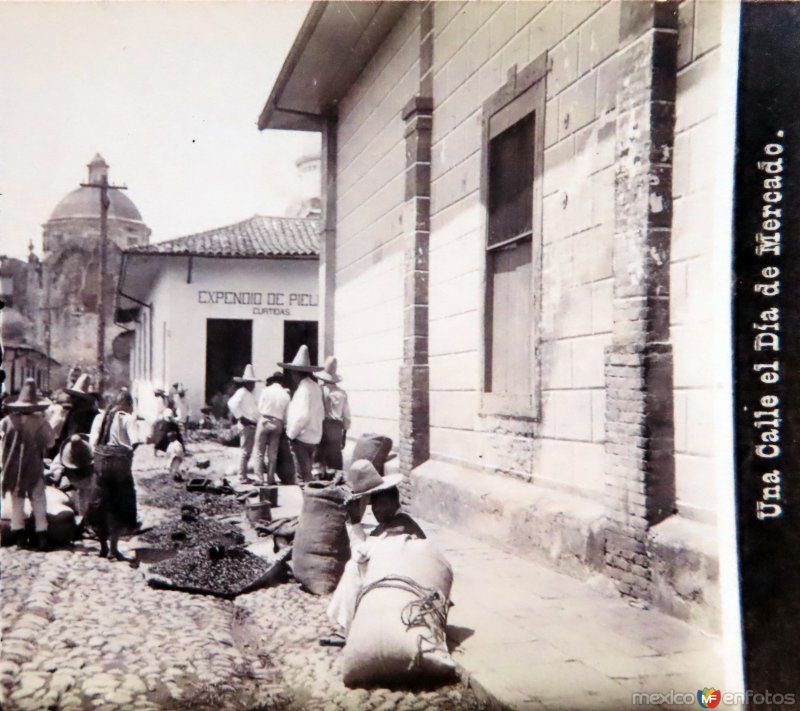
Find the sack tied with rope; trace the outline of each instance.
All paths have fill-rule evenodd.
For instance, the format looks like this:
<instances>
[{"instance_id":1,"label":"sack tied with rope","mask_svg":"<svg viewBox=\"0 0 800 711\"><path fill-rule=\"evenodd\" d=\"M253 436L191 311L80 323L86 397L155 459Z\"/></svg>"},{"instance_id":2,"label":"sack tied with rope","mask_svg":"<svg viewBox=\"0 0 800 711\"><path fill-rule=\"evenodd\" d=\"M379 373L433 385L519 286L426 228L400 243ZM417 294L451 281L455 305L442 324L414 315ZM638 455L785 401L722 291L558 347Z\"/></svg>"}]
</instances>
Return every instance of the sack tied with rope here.
<instances>
[{"instance_id":1,"label":"sack tied with rope","mask_svg":"<svg viewBox=\"0 0 800 711\"><path fill-rule=\"evenodd\" d=\"M355 615L348 633L342 660L345 685L349 687L395 686L449 679L455 675L455 664L448 651L446 640L446 625L453 574L450 565L439 549L429 541L398 536L380 540L373 546L362 590L357 603Z\"/></svg>"}]
</instances>

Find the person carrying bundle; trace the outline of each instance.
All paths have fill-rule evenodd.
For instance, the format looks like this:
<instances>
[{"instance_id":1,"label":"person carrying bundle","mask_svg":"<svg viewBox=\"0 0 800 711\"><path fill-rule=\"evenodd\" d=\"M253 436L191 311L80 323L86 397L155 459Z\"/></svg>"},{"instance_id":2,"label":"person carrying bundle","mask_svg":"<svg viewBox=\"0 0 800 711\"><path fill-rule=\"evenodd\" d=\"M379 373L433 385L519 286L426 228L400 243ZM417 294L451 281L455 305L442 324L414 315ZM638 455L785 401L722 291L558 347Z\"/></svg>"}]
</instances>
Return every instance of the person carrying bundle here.
<instances>
[{"instance_id":1,"label":"person carrying bundle","mask_svg":"<svg viewBox=\"0 0 800 711\"><path fill-rule=\"evenodd\" d=\"M135 486L132 473L133 450L141 443L138 431L136 418L133 414L133 397L127 389L123 389L116 397L113 406L95 418L90 435L90 444L93 448L97 485L94 497L85 518L86 524L94 529L101 543L100 556L118 560L127 560L118 549L119 535L136 530L138 524Z\"/></svg>"}]
</instances>

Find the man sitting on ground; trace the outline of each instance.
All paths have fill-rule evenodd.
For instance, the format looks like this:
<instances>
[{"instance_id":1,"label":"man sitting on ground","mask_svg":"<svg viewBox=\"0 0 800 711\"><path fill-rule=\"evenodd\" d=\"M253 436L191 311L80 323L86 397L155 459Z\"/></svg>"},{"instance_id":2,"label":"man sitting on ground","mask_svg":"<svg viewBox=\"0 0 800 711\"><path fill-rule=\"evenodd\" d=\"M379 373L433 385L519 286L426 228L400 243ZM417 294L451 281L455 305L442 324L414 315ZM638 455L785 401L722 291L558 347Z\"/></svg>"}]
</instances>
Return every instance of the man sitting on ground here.
<instances>
[{"instance_id":1,"label":"man sitting on ground","mask_svg":"<svg viewBox=\"0 0 800 711\"><path fill-rule=\"evenodd\" d=\"M358 460L351 465L347 479L353 492L348 507L349 522L347 526L351 549L351 557L346 566L328 607L327 616L344 630L344 634L338 633L319 641L323 644L333 646L343 646L356 609L356 604L368 566L372 546L378 541L390 536L406 536L425 540L425 533L412 517L401 510L400 494L397 487L403 476L399 474L382 477L368 460ZM367 498L372 507L372 512L378 524L368 536L361 521L365 511Z\"/></svg>"}]
</instances>

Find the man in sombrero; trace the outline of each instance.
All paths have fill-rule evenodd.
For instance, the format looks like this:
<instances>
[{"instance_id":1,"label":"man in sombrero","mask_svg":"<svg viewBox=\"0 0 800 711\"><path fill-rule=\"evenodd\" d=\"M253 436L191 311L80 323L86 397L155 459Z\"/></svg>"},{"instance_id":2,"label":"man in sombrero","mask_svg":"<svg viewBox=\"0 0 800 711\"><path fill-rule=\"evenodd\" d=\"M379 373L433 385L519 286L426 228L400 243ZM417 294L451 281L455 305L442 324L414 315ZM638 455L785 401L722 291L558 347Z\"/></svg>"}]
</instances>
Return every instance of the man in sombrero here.
<instances>
[{"instance_id":1,"label":"man in sombrero","mask_svg":"<svg viewBox=\"0 0 800 711\"><path fill-rule=\"evenodd\" d=\"M288 375L293 394L287 410L286 419L286 434L289 440L298 483L303 485L311 480L315 450L322 437L324 414L323 396L321 388L314 378L312 374L321 371L323 367L311 365L309 348L305 345L301 345L292 363L277 363Z\"/></svg>"},{"instance_id":2,"label":"man in sombrero","mask_svg":"<svg viewBox=\"0 0 800 711\"><path fill-rule=\"evenodd\" d=\"M55 457L64 443L76 434L89 434L95 418L99 412L97 405L97 393L91 390L92 380L90 375L85 373L80 375L75 383L64 390L69 395L69 403L63 404L67 412L66 417L60 430L57 434L56 440L49 454L51 458Z\"/></svg>"},{"instance_id":3,"label":"man in sombrero","mask_svg":"<svg viewBox=\"0 0 800 711\"><path fill-rule=\"evenodd\" d=\"M351 548L351 555L327 609L328 618L343 630L344 634L338 632L320 641L326 646L343 646L356 610L356 602L361 591L369 562L372 548L377 542L391 536L407 536L425 540L426 535L416 521L402 510L398 485L403 479L402 474L390 474L382 477L368 460L363 459L354 461L346 475L346 482L351 491L349 496L347 529ZM368 534L361 522L368 502L371 506L373 515L378 525Z\"/></svg>"},{"instance_id":4,"label":"man in sombrero","mask_svg":"<svg viewBox=\"0 0 800 711\"><path fill-rule=\"evenodd\" d=\"M234 377L234 382L240 386L229 400L227 404L229 411L240 427L240 442L241 454L239 470L239 476L242 483L251 482L247 475L247 469L254 447L256 427L260 416L254 392L257 381L252 364L247 364L241 377Z\"/></svg>"},{"instance_id":5,"label":"man in sombrero","mask_svg":"<svg viewBox=\"0 0 800 711\"><path fill-rule=\"evenodd\" d=\"M339 385L342 379L337 370L337 360L335 356L331 356L326 359L323 370L316 374L316 378L321 382L325 415L323 423L323 434L317 452L317 457L321 470L322 478L327 479L330 470L337 472L343 471L343 460L342 451L345 445L346 435L351 425L351 417L347 393Z\"/></svg>"},{"instance_id":6,"label":"man in sombrero","mask_svg":"<svg viewBox=\"0 0 800 711\"><path fill-rule=\"evenodd\" d=\"M0 465L2 469L2 492L4 496L10 492L11 502L11 542L21 545L24 541L25 516L24 511L25 497L29 498L34 518L38 547L43 550L47 550L47 517L43 461L46 451L53 446L56 436L42 414L50 404L49 400L39 400L34 379L26 379L17 401L5 404L5 409L9 414L0 421Z\"/></svg>"}]
</instances>

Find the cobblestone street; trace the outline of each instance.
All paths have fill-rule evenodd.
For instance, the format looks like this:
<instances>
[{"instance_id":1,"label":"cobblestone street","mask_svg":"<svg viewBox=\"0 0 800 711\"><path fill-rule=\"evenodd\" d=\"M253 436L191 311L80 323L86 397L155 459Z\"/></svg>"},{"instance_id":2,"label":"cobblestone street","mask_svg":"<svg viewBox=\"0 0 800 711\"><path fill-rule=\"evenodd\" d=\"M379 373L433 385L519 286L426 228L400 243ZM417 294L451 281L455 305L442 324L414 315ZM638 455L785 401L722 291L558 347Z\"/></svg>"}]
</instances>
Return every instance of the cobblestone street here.
<instances>
[{"instance_id":1,"label":"cobblestone street","mask_svg":"<svg viewBox=\"0 0 800 711\"><path fill-rule=\"evenodd\" d=\"M0 701L6 709L275 709L467 709L481 706L470 691L458 684L419 694L385 690L347 690L340 680L339 649L319 646L318 639L331 631L324 613L328 598L306 594L293 582L238 597L233 601L149 588L142 570L98 558L98 543L86 539L70 549L43 553L4 548L0 554L3 581L2 650L0 657ZM156 477L165 477L164 460L153 459L148 447L136 453L137 492L145 503ZM213 471L226 466L232 451L207 446L201 456L211 456ZM149 525L165 515L165 511L142 505L142 516ZM126 542L129 553L135 539Z\"/></svg>"}]
</instances>

